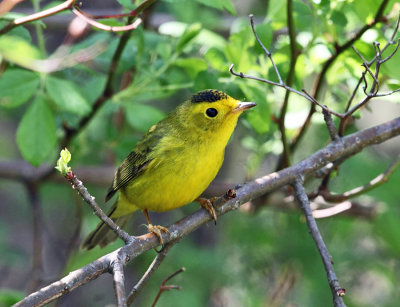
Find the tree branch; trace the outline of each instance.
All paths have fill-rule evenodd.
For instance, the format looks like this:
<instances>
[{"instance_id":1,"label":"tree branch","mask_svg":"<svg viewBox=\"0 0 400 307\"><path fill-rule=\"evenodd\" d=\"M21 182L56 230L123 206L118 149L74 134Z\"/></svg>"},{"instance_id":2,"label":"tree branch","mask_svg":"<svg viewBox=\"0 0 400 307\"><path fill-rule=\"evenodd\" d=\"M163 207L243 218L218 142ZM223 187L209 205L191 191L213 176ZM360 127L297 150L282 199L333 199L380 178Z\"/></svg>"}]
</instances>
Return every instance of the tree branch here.
<instances>
[{"instance_id":1,"label":"tree branch","mask_svg":"<svg viewBox=\"0 0 400 307\"><path fill-rule=\"evenodd\" d=\"M321 256L325 270L326 271L333 298L334 306L337 307L346 307L341 297L345 295L345 290L340 286L332 265L332 260L320 233L312 212L310 206L309 201L304 188L302 184L302 179L297 178L292 185L295 191L295 194L300 206L304 213L310 233L316 244L319 252Z\"/></svg>"},{"instance_id":2,"label":"tree branch","mask_svg":"<svg viewBox=\"0 0 400 307\"><path fill-rule=\"evenodd\" d=\"M1 29L0 30L0 35L4 34L8 32L14 28L18 26L50 16L57 14L61 12L69 9L73 6L76 1L77 0L66 0L66 1L56 6L49 9L45 10L23 17L18 18L13 21L5 26Z\"/></svg>"},{"instance_id":3,"label":"tree branch","mask_svg":"<svg viewBox=\"0 0 400 307\"><path fill-rule=\"evenodd\" d=\"M324 63L320 72L317 77L312 95L317 101L319 98L320 92L322 88L323 81L327 72L332 65L342 53L353 45L365 32L373 27L378 23L382 21L384 11L389 1L390 0L383 0L380 5L374 17L373 21L368 24L364 25L360 30L356 32L352 38L342 45L337 45L335 49L336 52ZM315 105L312 105L307 116L307 117L302 126L293 140L290 147L292 152L296 149L297 145L304 135L311 121L312 116L315 112Z\"/></svg>"},{"instance_id":4,"label":"tree branch","mask_svg":"<svg viewBox=\"0 0 400 307\"><path fill-rule=\"evenodd\" d=\"M323 189L319 191L319 195L320 195L328 202L342 202L349 199L363 194L377 187L386 182L395 171L400 165L400 156L395 162L391 164L387 170L373 179L365 185L352 189L342 194L331 194L328 189Z\"/></svg>"},{"instance_id":5,"label":"tree branch","mask_svg":"<svg viewBox=\"0 0 400 307\"><path fill-rule=\"evenodd\" d=\"M125 289L125 283L123 265L120 261L114 261L111 266L112 268L113 279L114 283L114 287L117 300L117 307L126 307L127 305Z\"/></svg>"},{"instance_id":6,"label":"tree branch","mask_svg":"<svg viewBox=\"0 0 400 307\"><path fill-rule=\"evenodd\" d=\"M232 194L218 198L214 204L218 216L222 215L238 208L244 203L291 183L301 176L311 175L329 163L344 157L348 157L357 153L368 146L383 142L396 136L400 135L400 116L386 123L343 137L341 142L333 142L297 164L277 172L256 179L244 185L236 191L236 197L232 199ZM118 258L124 264L146 251L155 248L159 243L158 238L152 234L146 234L124 246L69 274L60 280L28 296L14 306L41 306L61 296L109 271L111 262ZM170 235L163 234L163 239L165 243L183 238L212 219L206 211L202 209L167 227Z\"/></svg>"},{"instance_id":7,"label":"tree branch","mask_svg":"<svg viewBox=\"0 0 400 307\"><path fill-rule=\"evenodd\" d=\"M113 232L127 244L133 241L135 238L131 236L120 228L116 223L103 212L96 202L94 197L90 195L88 191L81 181L70 171L65 178L71 183L73 190L74 188L83 199L92 209L96 216L97 216L106 224L113 230Z\"/></svg>"},{"instance_id":8,"label":"tree branch","mask_svg":"<svg viewBox=\"0 0 400 307\"><path fill-rule=\"evenodd\" d=\"M128 297L127 303L129 307L133 302L134 302L139 294L147 283L150 278L151 278L167 255L170 250L175 244L177 242L171 242L163 246L162 252L159 252L145 273L142 277L132 289Z\"/></svg>"},{"instance_id":9,"label":"tree branch","mask_svg":"<svg viewBox=\"0 0 400 307\"><path fill-rule=\"evenodd\" d=\"M338 134L337 129L334 123L332 118L331 113L330 113L324 109L323 110L323 114L326 125L332 141L335 142L339 140L340 139Z\"/></svg>"},{"instance_id":10,"label":"tree branch","mask_svg":"<svg viewBox=\"0 0 400 307\"><path fill-rule=\"evenodd\" d=\"M92 26L104 31L115 32L130 31L137 28L142 22L140 18L135 21L124 26L109 26L96 21L90 18L81 10L77 7L73 7L71 11L78 17L82 19Z\"/></svg>"},{"instance_id":11,"label":"tree branch","mask_svg":"<svg viewBox=\"0 0 400 307\"><path fill-rule=\"evenodd\" d=\"M167 282L174 277L179 274L185 271L185 268L183 267L169 276L163 281L161 285L158 293L152 305L152 307L154 307L158 301L160 297L163 292L168 291L173 289L180 290L182 289L182 287L173 285L166 285Z\"/></svg>"}]
</instances>

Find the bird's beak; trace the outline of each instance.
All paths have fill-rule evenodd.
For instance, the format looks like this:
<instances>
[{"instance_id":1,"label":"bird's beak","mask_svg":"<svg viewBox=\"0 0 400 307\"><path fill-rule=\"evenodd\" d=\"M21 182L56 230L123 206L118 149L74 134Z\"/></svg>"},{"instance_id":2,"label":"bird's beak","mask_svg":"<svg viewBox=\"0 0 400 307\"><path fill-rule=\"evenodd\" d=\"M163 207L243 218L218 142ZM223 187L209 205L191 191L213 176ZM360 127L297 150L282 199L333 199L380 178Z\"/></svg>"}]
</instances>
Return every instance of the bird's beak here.
<instances>
[{"instance_id":1,"label":"bird's beak","mask_svg":"<svg viewBox=\"0 0 400 307\"><path fill-rule=\"evenodd\" d=\"M257 103L251 102L239 102L236 107L236 108L233 109L233 112L241 112L245 110L249 109L257 105L255 104Z\"/></svg>"}]
</instances>

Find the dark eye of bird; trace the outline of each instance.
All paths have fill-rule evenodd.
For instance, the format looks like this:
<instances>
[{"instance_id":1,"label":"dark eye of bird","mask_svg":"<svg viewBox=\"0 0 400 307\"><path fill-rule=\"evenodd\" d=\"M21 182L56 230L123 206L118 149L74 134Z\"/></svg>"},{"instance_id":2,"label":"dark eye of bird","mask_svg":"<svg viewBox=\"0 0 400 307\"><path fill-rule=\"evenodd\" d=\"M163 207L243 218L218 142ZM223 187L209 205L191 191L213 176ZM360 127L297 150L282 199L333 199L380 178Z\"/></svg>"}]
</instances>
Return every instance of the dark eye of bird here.
<instances>
[{"instance_id":1,"label":"dark eye of bird","mask_svg":"<svg viewBox=\"0 0 400 307\"><path fill-rule=\"evenodd\" d=\"M218 111L214 108L208 108L206 111L206 115L211 118L215 117L218 113Z\"/></svg>"}]
</instances>

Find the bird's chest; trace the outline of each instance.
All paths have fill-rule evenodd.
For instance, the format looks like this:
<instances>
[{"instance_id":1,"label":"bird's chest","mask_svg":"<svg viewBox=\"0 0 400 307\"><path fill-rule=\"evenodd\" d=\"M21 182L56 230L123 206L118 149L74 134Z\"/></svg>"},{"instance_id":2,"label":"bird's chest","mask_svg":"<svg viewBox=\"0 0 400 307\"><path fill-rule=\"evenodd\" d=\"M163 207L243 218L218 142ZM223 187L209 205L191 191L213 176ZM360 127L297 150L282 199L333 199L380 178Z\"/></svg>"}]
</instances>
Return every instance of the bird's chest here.
<instances>
[{"instance_id":1,"label":"bird's chest","mask_svg":"<svg viewBox=\"0 0 400 307\"><path fill-rule=\"evenodd\" d=\"M145 208L151 211L164 211L171 210L184 205L196 199L208 186L215 177L219 170L222 164L224 156L224 146L220 146L216 143L198 144L187 144L186 142L185 146L178 146L170 148L152 162L151 171L147 172L145 180L140 181L148 186L145 187L137 185L137 190L141 191L141 195L135 194L135 205L143 209Z\"/></svg>"}]
</instances>

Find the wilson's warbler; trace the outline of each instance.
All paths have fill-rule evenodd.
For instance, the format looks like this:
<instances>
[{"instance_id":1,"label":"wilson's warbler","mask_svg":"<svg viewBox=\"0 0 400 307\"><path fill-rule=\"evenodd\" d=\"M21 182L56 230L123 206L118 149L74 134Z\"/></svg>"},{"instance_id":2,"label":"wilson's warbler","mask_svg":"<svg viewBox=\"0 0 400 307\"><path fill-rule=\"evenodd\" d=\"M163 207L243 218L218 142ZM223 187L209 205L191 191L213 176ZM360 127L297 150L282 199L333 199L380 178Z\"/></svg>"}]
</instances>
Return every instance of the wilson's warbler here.
<instances>
[{"instance_id":1,"label":"wilson's warbler","mask_svg":"<svg viewBox=\"0 0 400 307\"><path fill-rule=\"evenodd\" d=\"M144 212L149 225L149 231L155 233L161 240L161 231L168 232L164 227L151 225L148 215L148 211L162 212L180 207L193 201L204 191L217 174L223 162L225 148L237 122L239 115L245 110L253 107L257 104L250 102L241 102L220 91L214 90L205 90L199 92L180 105L165 118L151 128L145 136L140 140L115 173L115 177L106 197L106 202L119 190L119 196L107 215L123 228L133 212L140 209ZM101 222L82 244L83 248L91 249L97 245L103 247L116 239L116 235L108 226ZM201 205L207 209L215 220L217 216L209 200L199 199Z\"/></svg>"}]
</instances>

